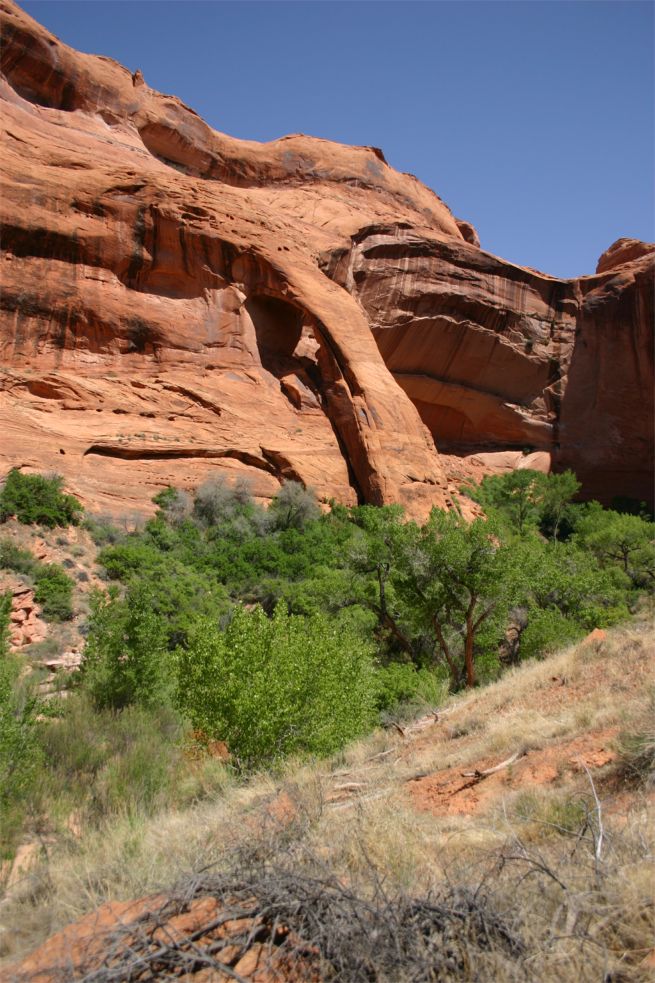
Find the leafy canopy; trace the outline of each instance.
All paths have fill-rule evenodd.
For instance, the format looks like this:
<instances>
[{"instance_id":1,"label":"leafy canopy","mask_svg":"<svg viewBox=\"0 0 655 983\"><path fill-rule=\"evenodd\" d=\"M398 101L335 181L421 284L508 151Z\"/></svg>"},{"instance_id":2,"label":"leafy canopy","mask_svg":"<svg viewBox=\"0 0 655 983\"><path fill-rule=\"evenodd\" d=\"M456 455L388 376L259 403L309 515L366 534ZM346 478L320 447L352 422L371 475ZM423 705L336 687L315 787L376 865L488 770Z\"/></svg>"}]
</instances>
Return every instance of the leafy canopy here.
<instances>
[{"instance_id":1,"label":"leafy canopy","mask_svg":"<svg viewBox=\"0 0 655 983\"><path fill-rule=\"evenodd\" d=\"M178 706L195 728L209 738L223 739L241 764L248 767L295 752L327 755L370 728L374 720L375 686L370 648L345 625L319 614L304 618L288 614L281 604L269 619L259 607L251 611L238 606L224 633L208 621L199 622L186 650L180 652Z\"/></svg>"},{"instance_id":2,"label":"leafy canopy","mask_svg":"<svg viewBox=\"0 0 655 983\"><path fill-rule=\"evenodd\" d=\"M81 668L81 683L98 710L108 709L119 710L131 705L139 705L149 709L170 704L176 681L176 657L167 646L167 627L165 619L154 611L150 592L144 583L132 586L123 601L114 588L106 595L98 591L92 595L89 631Z\"/></svg>"}]
</instances>

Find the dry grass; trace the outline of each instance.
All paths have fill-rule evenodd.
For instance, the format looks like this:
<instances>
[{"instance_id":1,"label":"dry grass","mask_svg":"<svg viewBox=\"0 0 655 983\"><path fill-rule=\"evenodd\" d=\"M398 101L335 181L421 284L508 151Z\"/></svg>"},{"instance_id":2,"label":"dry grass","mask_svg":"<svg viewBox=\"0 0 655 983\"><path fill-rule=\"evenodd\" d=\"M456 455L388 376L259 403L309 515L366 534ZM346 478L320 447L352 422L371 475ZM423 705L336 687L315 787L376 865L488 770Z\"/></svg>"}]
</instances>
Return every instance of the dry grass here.
<instances>
[{"instance_id":1,"label":"dry grass","mask_svg":"<svg viewBox=\"0 0 655 983\"><path fill-rule=\"evenodd\" d=\"M230 782L220 796L183 812L166 812L149 821L126 818L101 831L45 851L49 856L19 884L0 908L5 956L17 956L57 929L106 900L134 899L155 893L201 869L228 871L246 858L251 873L273 867L298 877L325 878L364 899L376 897L380 889L390 899L444 898L450 889L484 897L485 909L511 927L521 945L520 952L496 946L482 952L472 946L470 966L433 976L416 974L411 979L576 980L647 980L653 953L653 830L648 818L649 791L625 785L616 762L588 772L567 766L545 784L515 784L511 766L483 807L459 814L441 814L418 808L412 791L418 776L451 770L456 775L485 761L499 761L518 749L537 759L594 733L634 731L647 717L654 633L651 624L643 622L612 631L606 640L573 647L542 662L521 666L487 688L452 699L433 723L427 720L405 734L381 731L347 749L328 763L288 763L280 773L258 775L245 784ZM387 968L369 978L402 981ZM597 856L601 826L604 838Z\"/></svg>"}]
</instances>

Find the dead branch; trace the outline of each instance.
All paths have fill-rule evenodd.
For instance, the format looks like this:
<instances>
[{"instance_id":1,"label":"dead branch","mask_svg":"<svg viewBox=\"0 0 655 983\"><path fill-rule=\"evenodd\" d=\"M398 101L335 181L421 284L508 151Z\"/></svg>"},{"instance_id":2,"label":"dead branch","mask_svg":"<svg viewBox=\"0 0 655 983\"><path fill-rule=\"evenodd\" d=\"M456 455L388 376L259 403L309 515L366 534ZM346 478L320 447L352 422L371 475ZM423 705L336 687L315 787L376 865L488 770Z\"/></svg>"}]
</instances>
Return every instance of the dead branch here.
<instances>
[{"instance_id":1,"label":"dead branch","mask_svg":"<svg viewBox=\"0 0 655 983\"><path fill-rule=\"evenodd\" d=\"M462 777L473 778L481 780L508 767L525 753L522 751L517 751L507 759L495 766L481 771L479 770L470 771L461 773Z\"/></svg>"},{"instance_id":2,"label":"dead branch","mask_svg":"<svg viewBox=\"0 0 655 983\"><path fill-rule=\"evenodd\" d=\"M594 798L598 828L598 836L595 843L595 855L596 861L600 861L602 856L602 851L604 835L604 831L602 817L602 810L601 805L590 770L582 758L580 756L579 760L586 773L589 780L592 792Z\"/></svg>"}]
</instances>

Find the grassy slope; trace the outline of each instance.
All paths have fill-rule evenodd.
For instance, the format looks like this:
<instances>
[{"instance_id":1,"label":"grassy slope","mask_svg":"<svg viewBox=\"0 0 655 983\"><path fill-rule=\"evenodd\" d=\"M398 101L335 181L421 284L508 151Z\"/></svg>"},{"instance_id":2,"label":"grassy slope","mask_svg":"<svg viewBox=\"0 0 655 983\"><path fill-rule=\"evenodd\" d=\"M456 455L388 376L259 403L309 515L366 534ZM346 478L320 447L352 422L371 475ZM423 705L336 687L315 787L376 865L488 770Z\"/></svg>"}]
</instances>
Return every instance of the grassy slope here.
<instances>
[{"instance_id":1,"label":"grassy slope","mask_svg":"<svg viewBox=\"0 0 655 983\"><path fill-rule=\"evenodd\" d=\"M518 962L499 952L487 953L477 969L493 979L588 980L648 979L652 950L653 831L646 808L653 795L647 786L626 780L619 755L620 733L653 727L648 702L655 634L650 619L643 618L598 640L579 645L538 663L523 665L490 686L452 699L435 720L429 716L408 726L403 737L396 729L378 732L326 763L288 763L283 772L258 776L239 785L226 773L223 793L184 812L165 812L148 821L127 818L98 833L71 832L70 842L45 849L43 862L24 877L1 907L5 955L13 958L42 941L50 933L108 899L134 899L159 890L208 865L228 868L237 856L247 856L250 870L267 863L312 875L330 873L365 896L383 882L386 894L439 892L445 883L484 888L496 908L509 918L526 945ZM461 774L495 766L516 753L515 763L481 780Z\"/></svg>"}]
</instances>

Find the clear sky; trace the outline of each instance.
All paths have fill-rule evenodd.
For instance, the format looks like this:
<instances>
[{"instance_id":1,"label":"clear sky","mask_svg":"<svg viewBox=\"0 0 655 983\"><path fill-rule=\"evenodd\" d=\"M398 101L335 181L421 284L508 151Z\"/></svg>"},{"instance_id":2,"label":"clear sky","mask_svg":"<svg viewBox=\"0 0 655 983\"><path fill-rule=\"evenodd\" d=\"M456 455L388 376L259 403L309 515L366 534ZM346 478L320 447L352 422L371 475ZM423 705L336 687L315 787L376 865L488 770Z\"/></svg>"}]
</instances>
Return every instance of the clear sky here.
<instances>
[{"instance_id":1,"label":"clear sky","mask_svg":"<svg viewBox=\"0 0 655 983\"><path fill-rule=\"evenodd\" d=\"M448 203L455 215L475 224L483 247L510 260L564 277L593 272L598 256L619 236L654 239L654 7L650 0L561 0L405 2L334 2L150 0L24 0L22 7L67 43L80 50L111 56L133 70L140 68L149 86L178 96L217 129L235 136L266 141L288 133L302 132L348 143L381 146L391 166L416 174Z\"/></svg>"}]
</instances>

